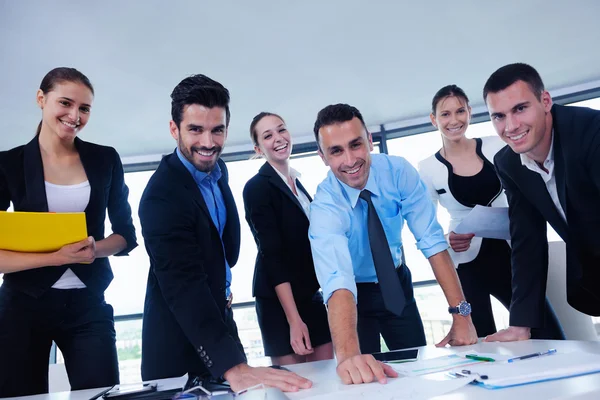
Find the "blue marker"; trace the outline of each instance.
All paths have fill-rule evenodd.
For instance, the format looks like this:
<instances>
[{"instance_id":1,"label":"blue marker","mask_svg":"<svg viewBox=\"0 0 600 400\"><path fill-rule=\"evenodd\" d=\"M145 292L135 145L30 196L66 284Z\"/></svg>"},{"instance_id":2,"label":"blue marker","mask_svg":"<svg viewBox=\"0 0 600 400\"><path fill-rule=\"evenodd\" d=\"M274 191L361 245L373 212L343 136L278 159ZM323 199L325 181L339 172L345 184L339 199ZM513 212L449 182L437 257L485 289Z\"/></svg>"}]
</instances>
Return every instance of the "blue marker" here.
<instances>
[{"instance_id":1,"label":"blue marker","mask_svg":"<svg viewBox=\"0 0 600 400\"><path fill-rule=\"evenodd\" d=\"M542 356L556 353L558 351L555 349L550 349L544 352L539 352L526 355L509 359L508 362L510 363L519 360L523 360L531 358L538 357Z\"/></svg>"}]
</instances>

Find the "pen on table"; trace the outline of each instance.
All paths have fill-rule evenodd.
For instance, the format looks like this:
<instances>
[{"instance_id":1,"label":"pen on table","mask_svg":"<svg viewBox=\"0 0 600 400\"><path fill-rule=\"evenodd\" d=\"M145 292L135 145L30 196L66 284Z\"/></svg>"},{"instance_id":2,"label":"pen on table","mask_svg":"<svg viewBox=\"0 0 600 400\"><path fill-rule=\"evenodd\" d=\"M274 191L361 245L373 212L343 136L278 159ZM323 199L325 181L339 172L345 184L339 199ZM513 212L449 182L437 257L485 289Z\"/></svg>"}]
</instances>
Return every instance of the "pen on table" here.
<instances>
[{"instance_id":1,"label":"pen on table","mask_svg":"<svg viewBox=\"0 0 600 400\"><path fill-rule=\"evenodd\" d=\"M538 352L518 357L512 358L507 361L510 363L519 360L523 360L531 358L538 357L551 354L556 353L556 349L550 349L544 352Z\"/></svg>"},{"instance_id":2,"label":"pen on table","mask_svg":"<svg viewBox=\"0 0 600 400\"><path fill-rule=\"evenodd\" d=\"M478 361L495 362L495 359L488 357L480 356L473 354L469 354L465 355L465 358L474 360Z\"/></svg>"},{"instance_id":3,"label":"pen on table","mask_svg":"<svg viewBox=\"0 0 600 400\"><path fill-rule=\"evenodd\" d=\"M90 400L95 400L101 397L113 389L116 385L114 385L108 388L103 390L94 396L89 399Z\"/></svg>"}]
</instances>

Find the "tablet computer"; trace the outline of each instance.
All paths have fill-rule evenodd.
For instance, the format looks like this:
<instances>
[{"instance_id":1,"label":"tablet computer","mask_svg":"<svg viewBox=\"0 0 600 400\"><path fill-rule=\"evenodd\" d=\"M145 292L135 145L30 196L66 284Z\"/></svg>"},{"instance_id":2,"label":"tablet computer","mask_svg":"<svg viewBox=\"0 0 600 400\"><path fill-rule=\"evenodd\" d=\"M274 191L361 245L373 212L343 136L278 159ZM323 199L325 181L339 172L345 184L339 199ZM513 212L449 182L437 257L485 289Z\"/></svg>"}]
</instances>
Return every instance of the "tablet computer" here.
<instances>
[{"instance_id":1,"label":"tablet computer","mask_svg":"<svg viewBox=\"0 0 600 400\"><path fill-rule=\"evenodd\" d=\"M418 358L418 349L413 349L409 350L398 350L386 352L373 353L374 359L384 362L405 362L416 361Z\"/></svg>"}]
</instances>

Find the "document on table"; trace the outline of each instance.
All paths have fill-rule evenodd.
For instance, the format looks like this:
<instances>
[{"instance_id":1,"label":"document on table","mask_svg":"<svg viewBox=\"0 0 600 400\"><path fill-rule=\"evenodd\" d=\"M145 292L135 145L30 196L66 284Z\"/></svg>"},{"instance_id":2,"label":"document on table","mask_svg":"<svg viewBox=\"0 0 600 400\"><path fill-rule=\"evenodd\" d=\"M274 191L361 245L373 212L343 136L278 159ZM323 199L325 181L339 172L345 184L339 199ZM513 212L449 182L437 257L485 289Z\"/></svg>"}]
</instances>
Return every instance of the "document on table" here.
<instances>
[{"instance_id":1,"label":"document on table","mask_svg":"<svg viewBox=\"0 0 600 400\"><path fill-rule=\"evenodd\" d=\"M577 352L570 353L559 353L532 358L511 363L484 363L468 368L481 386L491 389L495 389L532 383L565 378L594 373L600 373L600 354ZM462 367L455 372L461 372ZM486 375L486 379L480 378Z\"/></svg>"},{"instance_id":2,"label":"document on table","mask_svg":"<svg viewBox=\"0 0 600 400\"><path fill-rule=\"evenodd\" d=\"M430 379L423 377L405 377L403 378L388 378L388 384L383 384L375 383L356 385L351 385L344 387L344 390L310 397L311 400L363 400L367 399L388 400L423 400L442 395L463 387L471 382L467 379Z\"/></svg>"},{"instance_id":3,"label":"document on table","mask_svg":"<svg viewBox=\"0 0 600 400\"><path fill-rule=\"evenodd\" d=\"M466 358L456 354L428 359L420 360L413 362L402 364L397 364L391 365L394 370L403 375L408 376L418 376L451 370L453 368L481 363L482 362Z\"/></svg>"},{"instance_id":4,"label":"document on table","mask_svg":"<svg viewBox=\"0 0 600 400\"><path fill-rule=\"evenodd\" d=\"M508 207L487 207L476 205L454 230L455 233L464 234L472 233L478 237L498 239L510 240Z\"/></svg>"}]
</instances>

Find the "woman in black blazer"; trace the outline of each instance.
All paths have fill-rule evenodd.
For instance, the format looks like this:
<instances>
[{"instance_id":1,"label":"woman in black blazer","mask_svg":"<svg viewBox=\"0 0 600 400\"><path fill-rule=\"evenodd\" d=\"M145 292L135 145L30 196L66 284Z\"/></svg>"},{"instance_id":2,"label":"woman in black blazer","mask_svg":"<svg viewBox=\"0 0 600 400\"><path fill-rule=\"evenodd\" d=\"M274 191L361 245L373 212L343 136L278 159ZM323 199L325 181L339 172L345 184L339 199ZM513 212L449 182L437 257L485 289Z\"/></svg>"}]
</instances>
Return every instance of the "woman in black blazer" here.
<instances>
[{"instance_id":1,"label":"woman in black blazer","mask_svg":"<svg viewBox=\"0 0 600 400\"><path fill-rule=\"evenodd\" d=\"M266 355L271 357L273 364L282 365L333 358L333 349L327 321L327 315L315 273L308 235L310 197L298 179L298 173L289 167L289 160L292 150L292 140L282 118L275 114L263 112L254 117L250 127L250 134L257 153L267 159L258 174L249 180L243 191L246 218L258 247L253 286L253 294L256 299L256 309Z\"/></svg>"},{"instance_id":2,"label":"woman in black blazer","mask_svg":"<svg viewBox=\"0 0 600 400\"><path fill-rule=\"evenodd\" d=\"M0 250L0 273L4 274L0 294L0 397L31 395L48 392L48 357L53 340L64 355L67 373L73 390L115 385L119 382L113 310L104 300L104 292L113 277L107 256L125 255L137 246L121 161L115 149L82 141L76 137L89 119L94 89L86 76L72 68L56 68L45 75L37 94L37 102L42 110L42 118L35 137L28 144L0 153L0 210L7 210L12 201L15 211L58 212L85 212L89 237L80 242L66 245L54 253L22 253ZM104 230L106 210L112 223L112 234L105 238Z\"/></svg>"}]
</instances>

